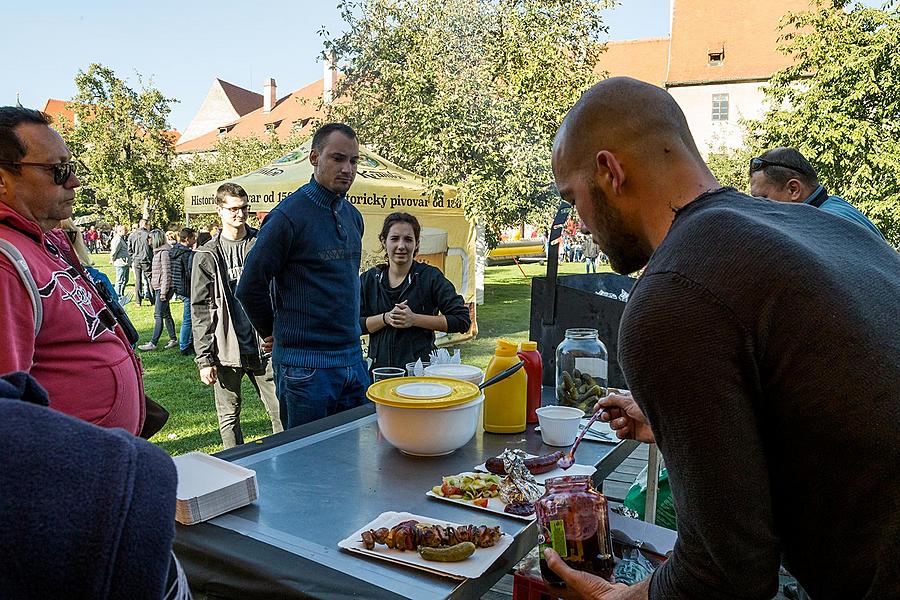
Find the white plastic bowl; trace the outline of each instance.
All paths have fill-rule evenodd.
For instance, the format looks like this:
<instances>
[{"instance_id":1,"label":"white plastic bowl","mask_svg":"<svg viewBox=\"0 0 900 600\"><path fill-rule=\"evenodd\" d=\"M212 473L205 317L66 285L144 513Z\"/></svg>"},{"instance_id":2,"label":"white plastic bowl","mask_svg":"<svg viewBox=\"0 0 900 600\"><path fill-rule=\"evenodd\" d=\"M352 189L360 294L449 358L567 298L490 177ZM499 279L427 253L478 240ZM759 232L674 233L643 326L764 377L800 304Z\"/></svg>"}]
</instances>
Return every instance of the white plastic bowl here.
<instances>
[{"instance_id":1,"label":"white plastic bowl","mask_svg":"<svg viewBox=\"0 0 900 600\"><path fill-rule=\"evenodd\" d=\"M449 454L466 444L474 436L480 419L484 396L480 396L464 404L448 408L430 409L402 408L376 404L376 412L379 429L384 436L391 444L407 454L419 456L437 456Z\"/></svg>"},{"instance_id":2,"label":"white plastic bowl","mask_svg":"<svg viewBox=\"0 0 900 600\"><path fill-rule=\"evenodd\" d=\"M536 410L541 430L542 441L547 445L554 446L568 446L574 443L578 433L580 420L585 415L584 411L573 407L555 406L547 406Z\"/></svg>"}]
</instances>

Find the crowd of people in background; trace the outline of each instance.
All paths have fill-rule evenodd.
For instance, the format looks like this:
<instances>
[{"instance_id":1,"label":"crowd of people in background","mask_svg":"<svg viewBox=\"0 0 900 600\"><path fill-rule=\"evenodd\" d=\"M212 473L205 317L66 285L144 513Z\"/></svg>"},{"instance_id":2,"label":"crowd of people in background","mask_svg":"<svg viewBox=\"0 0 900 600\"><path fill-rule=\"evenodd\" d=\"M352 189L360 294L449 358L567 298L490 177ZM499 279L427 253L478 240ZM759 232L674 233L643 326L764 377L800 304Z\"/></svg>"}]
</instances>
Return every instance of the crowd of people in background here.
<instances>
[{"instance_id":1,"label":"crowd of people in background","mask_svg":"<svg viewBox=\"0 0 900 600\"><path fill-rule=\"evenodd\" d=\"M596 273L599 265L608 263L607 259L591 236L589 231L582 227L576 227L573 223L571 227L564 231L561 237L559 261L576 263L585 262L585 273Z\"/></svg>"}]
</instances>

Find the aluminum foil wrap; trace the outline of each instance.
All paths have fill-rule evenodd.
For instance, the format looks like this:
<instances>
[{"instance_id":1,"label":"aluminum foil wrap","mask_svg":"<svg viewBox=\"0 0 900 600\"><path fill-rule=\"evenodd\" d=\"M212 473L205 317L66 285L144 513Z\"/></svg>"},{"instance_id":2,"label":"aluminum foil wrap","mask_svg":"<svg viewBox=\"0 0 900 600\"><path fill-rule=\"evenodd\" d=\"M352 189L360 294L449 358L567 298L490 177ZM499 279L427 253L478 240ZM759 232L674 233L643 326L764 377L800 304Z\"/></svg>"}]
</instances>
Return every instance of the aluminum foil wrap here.
<instances>
[{"instance_id":1,"label":"aluminum foil wrap","mask_svg":"<svg viewBox=\"0 0 900 600\"><path fill-rule=\"evenodd\" d=\"M526 453L519 449L506 448L499 457L503 462L507 474L500 483L499 494L502 501L508 504L526 502L532 504L543 495L543 489L537 484L533 475L524 464Z\"/></svg>"}]
</instances>

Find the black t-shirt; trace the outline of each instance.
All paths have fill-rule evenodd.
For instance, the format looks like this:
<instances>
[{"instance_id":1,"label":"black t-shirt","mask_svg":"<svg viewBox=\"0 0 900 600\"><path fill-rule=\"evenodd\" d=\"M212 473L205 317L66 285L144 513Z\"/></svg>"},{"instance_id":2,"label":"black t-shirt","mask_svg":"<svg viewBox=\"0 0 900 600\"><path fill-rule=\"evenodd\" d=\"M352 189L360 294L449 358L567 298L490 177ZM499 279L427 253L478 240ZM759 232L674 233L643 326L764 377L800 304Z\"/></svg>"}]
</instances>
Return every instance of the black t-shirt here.
<instances>
[{"instance_id":1,"label":"black t-shirt","mask_svg":"<svg viewBox=\"0 0 900 600\"><path fill-rule=\"evenodd\" d=\"M619 331L619 358L633 396L648 418L666 461L678 516L679 537L672 557L652 576L650 598L772 598L777 588L780 557L812 598L900 598L900 335L900 257L889 245L856 224L807 205L779 203L726 189L703 195L681 209L631 294Z\"/></svg>"},{"instance_id":2,"label":"black t-shirt","mask_svg":"<svg viewBox=\"0 0 900 600\"><path fill-rule=\"evenodd\" d=\"M224 258L229 280L228 283L233 295L242 274L247 251L246 247L248 241L246 237L239 240L230 240L220 235L219 242ZM242 355L253 355L259 352L253 328L240 302L235 298L235 303L231 316Z\"/></svg>"}]
</instances>

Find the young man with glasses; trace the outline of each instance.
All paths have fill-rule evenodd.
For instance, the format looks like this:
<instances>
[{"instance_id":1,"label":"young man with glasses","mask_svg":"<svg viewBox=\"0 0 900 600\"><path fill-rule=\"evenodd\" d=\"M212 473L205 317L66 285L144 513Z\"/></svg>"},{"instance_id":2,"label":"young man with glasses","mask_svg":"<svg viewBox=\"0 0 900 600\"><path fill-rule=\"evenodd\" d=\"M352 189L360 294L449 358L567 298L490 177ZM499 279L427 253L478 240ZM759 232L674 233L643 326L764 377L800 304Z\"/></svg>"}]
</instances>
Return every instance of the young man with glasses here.
<instances>
[{"instance_id":1,"label":"young man with glasses","mask_svg":"<svg viewBox=\"0 0 900 600\"><path fill-rule=\"evenodd\" d=\"M283 430L275 388L272 366L262 341L247 316L241 303L234 295L234 290L243 276L247 256L257 241L257 231L246 224L249 213L249 196L239 184L225 183L217 188L216 199L221 226L219 233L196 251L193 258L190 299L195 358L202 383L213 386L220 433L225 449L244 443L240 420L242 398L241 383L245 375L250 378L271 420L273 434Z\"/></svg>"},{"instance_id":2,"label":"young man with glasses","mask_svg":"<svg viewBox=\"0 0 900 600\"><path fill-rule=\"evenodd\" d=\"M86 280L66 237L58 228L59 222L72 216L76 188L81 185L71 153L58 133L49 126L50 120L39 111L16 107L0 107L0 373L27 371L48 391L52 408L104 427L119 427L134 434L140 433L146 413L140 365L122 328L92 284Z\"/></svg>"},{"instance_id":3,"label":"young man with glasses","mask_svg":"<svg viewBox=\"0 0 900 600\"><path fill-rule=\"evenodd\" d=\"M770 150L750 160L749 170L750 178L750 192L752 196L768 198L775 201L807 204L862 225L883 239L883 234L869 219L853 206L838 196L829 196L825 188L819 183L815 169L796 148L779 147Z\"/></svg>"}]
</instances>

